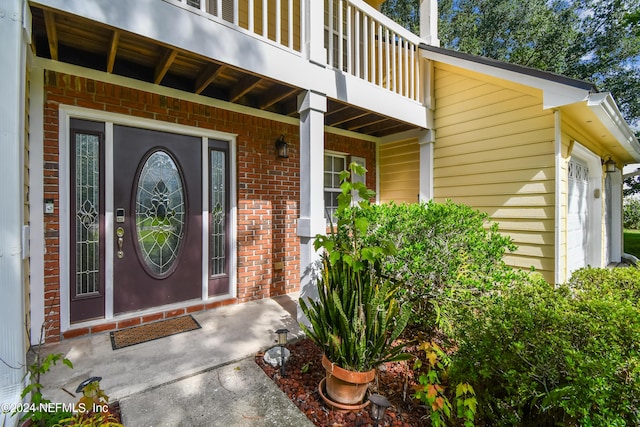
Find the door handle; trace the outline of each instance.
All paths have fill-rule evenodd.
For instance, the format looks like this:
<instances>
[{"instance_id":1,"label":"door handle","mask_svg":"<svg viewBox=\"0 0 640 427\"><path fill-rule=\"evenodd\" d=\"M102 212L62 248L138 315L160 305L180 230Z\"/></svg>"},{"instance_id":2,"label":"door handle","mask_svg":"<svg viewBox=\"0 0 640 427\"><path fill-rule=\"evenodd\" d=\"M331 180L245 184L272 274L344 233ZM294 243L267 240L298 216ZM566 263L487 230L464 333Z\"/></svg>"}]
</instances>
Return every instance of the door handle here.
<instances>
[{"instance_id":1,"label":"door handle","mask_svg":"<svg viewBox=\"0 0 640 427\"><path fill-rule=\"evenodd\" d=\"M124 257L123 247L124 239L124 228L122 227L118 227L116 231L118 248L117 255L118 258L121 259Z\"/></svg>"}]
</instances>

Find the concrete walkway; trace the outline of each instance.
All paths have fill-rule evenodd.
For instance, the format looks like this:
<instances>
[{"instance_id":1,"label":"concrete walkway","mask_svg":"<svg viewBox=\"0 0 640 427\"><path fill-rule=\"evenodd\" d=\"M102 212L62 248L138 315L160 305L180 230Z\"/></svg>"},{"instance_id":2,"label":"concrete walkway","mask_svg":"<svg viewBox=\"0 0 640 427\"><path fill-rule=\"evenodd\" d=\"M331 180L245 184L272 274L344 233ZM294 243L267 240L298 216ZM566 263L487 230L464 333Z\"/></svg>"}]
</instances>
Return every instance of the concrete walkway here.
<instances>
[{"instance_id":1,"label":"concrete walkway","mask_svg":"<svg viewBox=\"0 0 640 427\"><path fill-rule=\"evenodd\" d=\"M43 377L44 395L53 402L68 403L77 401L64 390L73 393L80 382L91 376L102 376L101 386L111 399L119 401L125 427L162 426L290 426L301 427L313 425L305 416L254 362L254 354L273 346L277 329L284 327L290 330L289 339L303 336L296 321L296 294L221 308L193 315L203 328L113 351L108 333L66 340L59 344L47 347L47 352L61 352L74 363L73 371L65 366L56 366Z\"/></svg>"}]
</instances>

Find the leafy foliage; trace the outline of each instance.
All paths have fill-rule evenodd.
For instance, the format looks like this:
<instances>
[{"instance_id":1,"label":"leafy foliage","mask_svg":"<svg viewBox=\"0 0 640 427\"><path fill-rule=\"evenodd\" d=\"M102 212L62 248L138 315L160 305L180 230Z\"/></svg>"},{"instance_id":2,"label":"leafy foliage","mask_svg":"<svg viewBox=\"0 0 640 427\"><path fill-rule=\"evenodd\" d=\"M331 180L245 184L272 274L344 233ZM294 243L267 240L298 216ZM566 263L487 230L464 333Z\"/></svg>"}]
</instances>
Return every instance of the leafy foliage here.
<instances>
[{"instance_id":1,"label":"leafy foliage","mask_svg":"<svg viewBox=\"0 0 640 427\"><path fill-rule=\"evenodd\" d=\"M353 162L350 166L351 172L344 171L341 175L341 193L338 198L337 227L329 236L317 236L315 243L316 250L323 249L321 274L317 281L319 300L300 300L301 309L309 320L312 327L300 326L314 342L323 349L327 358L342 368L361 372L370 370L387 361L402 360L410 357L402 353L402 346L393 344L407 325L411 310L408 304L401 308L397 299L400 283L381 276L381 261L395 250L392 245L379 245L363 246L361 236L367 233L369 222L358 211L372 208L369 200L373 195L363 183L349 182L350 173L364 174L365 169ZM357 207L351 208L352 193L357 193L361 199Z\"/></svg>"},{"instance_id":2,"label":"leafy foliage","mask_svg":"<svg viewBox=\"0 0 640 427\"><path fill-rule=\"evenodd\" d=\"M60 362L72 369L73 363L61 353L52 353L44 356L39 351L34 351L35 357L34 361L28 367L24 378L29 378L29 382L23 389L21 393L21 398L24 399L30 395L30 401L34 410L27 412L22 416L21 421L30 420L36 426L48 426L56 424L66 417L70 416L70 413L65 411L56 412L52 412L44 410L51 401L45 398L42 394L41 376L47 373L54 366Z\"/></svg>"},{"instance_id":3,"label":"leafy foliage","mask_svg":"<svg viewBox=\"0 0 640 427\"><path fill-rule=\"evenodd\" d=\"M98 379L91 381L95 378L91 378L89 383L82 388L82 396L76 405L76 410L73 415L60 421L61 422L54 427L123 427L123 425L117 422L116 417L111 413L108 405L109 397L102 389Z\"/></svg>"},{"instance_id":4,"label":"leafy foliage","mask_svg":"<svg viewBox=\"0 0 640 427\"><path fill-rule=\"evenodd\" d=\"M628 122L640 127L640 99L637 95L640 91L640 32L638 28L639 7L637 0L524 0L439 0L439 36L443 47L535 68L589 81L608 91L612 92ZM382 7L383 12L415 33L419 33L419 0L387 0Z\"/></svg>"},{"instance_id":5,"label":"leafy foliage","mask_svg":"<svg viewBox=\"0 0 640 427\"><path fill-rule=\"evenodd\" d=\"M447 425L447 420L452 419L452 405L445 386L443 386L441 378L447 375L447 370L451 362L450 358L435 342L424 342L418 348L425 353L425 363L417 357L414 364L414 370L419 372L418 380L420 385L418 386L414 397L424 403L431 411L430 418L432 427L443 427ZM474 424L477 402L473 388L469 383L456 385L454 398L456 405L456 410L453 414L457 415L458 419L463 420L465 427L472 427Z\"/></svg>"},{"instance_id":6,"label":"leafy foliage","mask_svg":"<svg viewBox=\"0 0 640 427\"><path fill-rule=\"evenodd\" d=\"M628 197L624 199L623 208L623 222L624 228L633 229L640 229L640 200L633 198L628 198Z\"/></svg>"},{"instance_id":7,"label":"leafy foliage","mask_svg":"<svg viewBox=\"0 0 640 427\"><path fill-rule=\"evenodd\" d=\"M491 286L495 280L503 280L505 275L512 275L512 269L504 264L502 258L507 251L516 249L509 237L500 234L495 223L490 223L486 214L462 204L429 202L425 204L388 204L373 206L365 211L360 211L357 215L364 215L371 225L368 234L361 236L364 246L376 245L382 242L392 242L398 250L386 258L382 266L384 274L393 275L406 284L404 298L413 304L412 323L421 325L426 330L433 329L442 313L442 301L451 298L457 287L484 289Z\"/></svg>"},{"instance_id":8,"label":"leafy foliage","mask_svg":"<svg viewBox=\"0 0 640 427\"><path fill-rule=\"evenodd\" d=\"M640 421L640 322L640 271L631 269L584 269L575 273L568 285L553 287L542 280L523 273L519 279L485 294L468 298L465 304L458 304L454 338L460 347L452 357L450 372L452 381L471 383L477 392L479 414L488 424L501 426L570 425L603 426L639 425Z\"/></svg>"}]
</instances>

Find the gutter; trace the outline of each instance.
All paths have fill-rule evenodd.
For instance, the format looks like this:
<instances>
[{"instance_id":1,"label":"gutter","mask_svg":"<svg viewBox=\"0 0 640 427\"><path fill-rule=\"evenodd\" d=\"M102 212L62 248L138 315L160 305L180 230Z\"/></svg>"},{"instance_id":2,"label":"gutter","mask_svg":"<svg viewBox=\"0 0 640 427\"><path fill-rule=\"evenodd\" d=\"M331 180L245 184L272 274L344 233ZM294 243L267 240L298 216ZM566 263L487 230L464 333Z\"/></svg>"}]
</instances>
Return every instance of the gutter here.
<instances>
[{"instance_id":1,"label":"gutter","mask_svg":"<svg viewBox=\"0 0 640 427\"><path fill-rule=\"evenodd\" d=\"M602 123L630 155L638 162L640 162L640 144L635 134L623 117L610 92L603 92L601 93L594 93L590 94L586 104L594 113Z\"/></svg>"}]
</instances>

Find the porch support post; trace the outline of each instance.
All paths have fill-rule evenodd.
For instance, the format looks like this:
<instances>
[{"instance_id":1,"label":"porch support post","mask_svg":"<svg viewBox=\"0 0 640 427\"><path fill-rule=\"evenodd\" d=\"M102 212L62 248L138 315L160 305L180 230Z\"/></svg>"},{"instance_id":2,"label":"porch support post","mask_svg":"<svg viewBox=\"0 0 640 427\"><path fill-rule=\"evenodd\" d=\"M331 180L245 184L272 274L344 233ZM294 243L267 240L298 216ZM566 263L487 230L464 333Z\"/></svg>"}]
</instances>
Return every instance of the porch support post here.
<instances>
[{"instance_id":1,"label":"porch support post","mask_svg":"<svg viewBox=\"0 0 640 427\"><path fill-rule=\"evenodd\" d=\"M19 403L24 371L26 347L25 330L25 302L23 264L23 236L28 231L24 226L24 196L25 104L27 37L24 31L30 29L30 17L23 23L23 14L29 8L20 0L0 0L0 36L3 46L0 50L0 92L2 96L0 103L0 181L0 199L3 205L0 214L0 296L0 359L0 402L6 404ZM3 415L0 410L0 425L9 426L16 425L19 417L13 417L9 414Z\"/></svg>"},{"instance_id":2,"label":"porch support post","mask_svg":"<svg viewBox=\"0 0 640 427\"><path fill-rule=\"evenodd\" d=\"M611 180L611 194L607 196L611 198L611 216L609 220L611 221L611 236L608 237L611 239L610 248L610 260L606 260L609 261L620 262L624 251L623 246L624 237L623 230L623 184L622 171L616 168L616 172L608 174Z\"/></svg>"},{"instance_id":3,"label":"porch support post","mask_svg":"<svg viewBox=\"0 0 640 427\"><path fill-rule=\"evenodd\" d=\"M312 0L303 0L304 12L303 20L305 31L305 48L308 60L322 66L326 66L327 60L326 50L324 44L324 11L324 1Z\"/></svg>"},{"instance_id":4,"label":"porch support post","mask_svg":"<svg viewBox=\"0 0 640 427\"><path fill-rule=\"evenodd\" d=\"M433 46L440 46L440 41L438 37L438 4L437 0L420 0L420 5L419 9L420 17L420 37Z\"/></svg>"},{"instance_id":5,"label":"porch support post","mask_svg":"<svg viewBox=\"0 0 640 427\"><path fill-rule=\"evenodd\" d=\"M435 130L431 129L427 129L421 133L418 141L420 148L419 154L420 158L419 189L419 202L426 202L434 198L433 189L433 171L434 163L433 159L434 155Z\"/></svg>"},{"instance_id":6,"label":"porch support post","mask_svg":"<svg viewBox=\"0 0 640 427\"><path fill-rule=\"evenodd\" d=\"M327 108L326 96L312 91L307 91L300 94L298 98L300 121L300 214L298 221L298 235L300 239L300 257L301 287L300 298L316 298L318 294L315 282L314 266L319 257L314 248L314 239L317 234L324 234L326 230L326 223L324 217L324 192L323 188L324 162L324 114ZM298 310L297 318L299 323L309 324L301 310Z\"/></svg>"}]
</instances>

